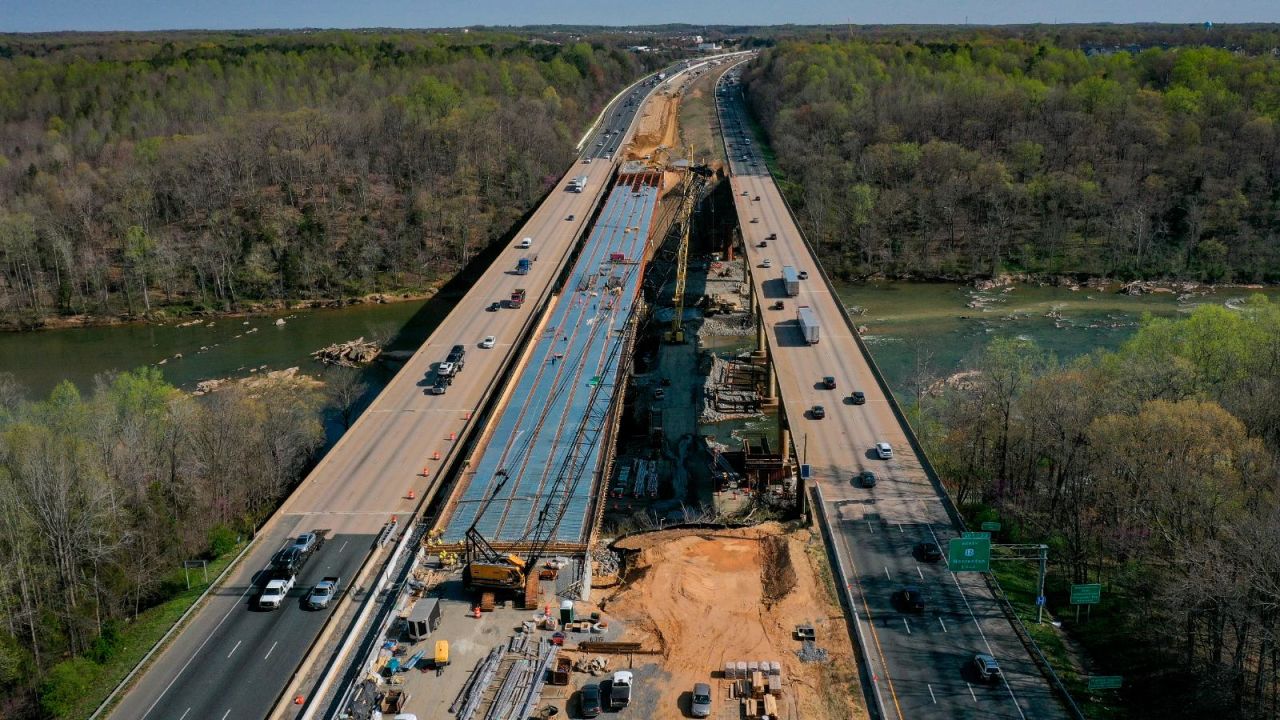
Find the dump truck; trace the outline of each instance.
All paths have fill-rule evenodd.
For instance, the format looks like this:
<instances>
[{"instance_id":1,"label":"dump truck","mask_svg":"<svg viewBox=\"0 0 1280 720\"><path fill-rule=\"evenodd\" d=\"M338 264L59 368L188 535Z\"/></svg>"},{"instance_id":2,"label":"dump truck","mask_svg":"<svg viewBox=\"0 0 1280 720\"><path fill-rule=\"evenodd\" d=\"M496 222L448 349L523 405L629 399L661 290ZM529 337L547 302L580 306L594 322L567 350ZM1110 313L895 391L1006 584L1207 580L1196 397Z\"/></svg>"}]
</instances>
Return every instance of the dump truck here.
<instances>
[{"instance_id":1,"label":"dump truck","mask_svg":"<svg viewBox=\"0 0 1280 720\"><path fill-rule=\"evenodd\" d=\"M797 310L797 323L803 337L808 344L815 344L819 342L820 327L816 317L809 305L800 305Z\"/></svg>"},{"instance_id":2,"label":"dump truck","mask_svg":"<svg viewBox=\"0 0 1280 720\"><path fill-rule=\"evenodd\" d=\"M609 702L612 709L619 709L628 705L630 700L633 681L633 674L628 671L616 671L613 674L609 687Z\"/></svg>"},{"instance_id":3,"label":"dump truck","mask_svg":"<svg viewBox=\"0 0 1280 720\"><path fill-rule=\"evenodd\" d=\"M799 280L797 270L792 266L787 265L782 268L782 281L786 295L793 298L799 294Z\"/></svg>"},{"instance_id":4,"label":"dump truck","mask_svg":"<svg viewBox=\"0 0 1280 720\"><path fill-rule=\"evenodd\" d=\"M532 266L532 262L528 257L519 259L515 271L516 275L524 275L528 274Z\"/></svg>"},{"instance_id":5,"label":"dump truck","mask_svg":"<svg viewBox=\"0 0 1280 720\"><path fill-rule=\"evenodd\" d=\"M513 308L521 308L526 298L526 289L520 288L512 291L512 292L508 301L508 307Z\"/></svg>"}]
</instances>

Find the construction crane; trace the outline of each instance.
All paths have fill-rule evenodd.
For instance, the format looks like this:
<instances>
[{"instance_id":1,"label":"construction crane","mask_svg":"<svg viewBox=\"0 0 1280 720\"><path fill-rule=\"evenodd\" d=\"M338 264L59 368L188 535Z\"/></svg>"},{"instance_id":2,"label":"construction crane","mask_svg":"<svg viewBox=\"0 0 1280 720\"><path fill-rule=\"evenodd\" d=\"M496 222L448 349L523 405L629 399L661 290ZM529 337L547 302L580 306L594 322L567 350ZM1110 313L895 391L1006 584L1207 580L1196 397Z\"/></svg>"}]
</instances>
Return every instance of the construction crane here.
<instances>
[{"instance_id":1,"label":"construction crane","mask_svg":"<svg viewBox=\"0 0 1280 720\"><path fill-rule=\"evenodd\" d=\"M673 295L674 312L671 327L665 338L669 343L683 343L685 339L683 329L684 295L686 285L688 249L689 245L693 206L702 184L702 178L710 174L710 170L704 166L693 166L693 149L690 145L686 151L689 164L683 187L681 202L676 221L681 224L676 266L676 279Z\"/></svg>"},{"instance_id":2,"label":"construction crane","mask_svg":"<svg viewBox=\"0 0 1280 720\"><path fill-rule=\"evenodd\" d=\"M523 537L510 544L511 552L498 551L477 529L478 523L510 478L504 469L495 474L498 482L476 515L465 535L465 549L464 586L473 589L501 591L524 595L525 607L535 607L537 601L535 568L538 559L544 555L553 542L576 489L584 476L589 473L592 453L604 430L605 420L621 396L614 392L605 407L599 407L597 401L608 384L599 381L593 385L579 422L571 437L572 441L559 466L535 521ZM605 376L620 359L625 342L616 342L606 361L601 376ZM593 324L597 332L610 332L611 322L604 321Z\"/></svg>"}]
</instances>

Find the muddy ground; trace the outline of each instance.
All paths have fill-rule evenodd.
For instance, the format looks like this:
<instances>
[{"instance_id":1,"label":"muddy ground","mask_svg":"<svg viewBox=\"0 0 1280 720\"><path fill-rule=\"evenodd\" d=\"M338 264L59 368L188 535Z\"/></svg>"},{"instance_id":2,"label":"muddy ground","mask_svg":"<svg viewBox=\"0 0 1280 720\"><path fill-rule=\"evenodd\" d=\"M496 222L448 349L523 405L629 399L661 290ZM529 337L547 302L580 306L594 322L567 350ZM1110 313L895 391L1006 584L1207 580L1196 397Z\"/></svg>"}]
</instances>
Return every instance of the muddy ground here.
<instances>
[{"instance_id":1,"label":"muddy ground","mask_svg":"<svg viewBox=\"0 0 1280 720\"><path fill-rule=\"evenodd\" d=\"M728 661L779 660L787 683L780 706L783 719L866 718L846 622L834 595L821 540L812 530L772 522L754 527L731 530L673 530L640 535L620 541L619 547L630 550L626 582L600 599L603 607L629 628L623 638L662 650L651 662L636 656L638 678L647 684L637 696L643 703L646 718L685 718L690 688L697 682L711 683L719 718L740 716L720 672ZM812 624L817 628L818 644L829 653L826 663L802 663L796 655L801 646L792 636L798 624Z\"/></svg>"}]
</instances>

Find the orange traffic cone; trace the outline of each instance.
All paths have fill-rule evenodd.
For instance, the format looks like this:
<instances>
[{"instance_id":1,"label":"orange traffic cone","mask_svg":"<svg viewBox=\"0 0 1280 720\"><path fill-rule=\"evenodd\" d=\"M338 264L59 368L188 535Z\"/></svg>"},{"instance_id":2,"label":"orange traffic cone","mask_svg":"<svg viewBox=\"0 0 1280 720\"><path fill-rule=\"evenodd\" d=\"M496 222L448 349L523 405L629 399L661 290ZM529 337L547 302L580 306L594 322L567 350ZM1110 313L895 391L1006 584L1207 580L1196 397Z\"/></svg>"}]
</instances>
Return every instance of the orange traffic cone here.
<instances>
[{"instance_id":1,"label":"orange traffic cone","mask_svg":"<svg viewBox=\"0 0 1280 720\"><path fill-rule=\"evenodd\" d=\"M295 705L302 705L304 702L304 697L301 695L297 695L293 701Z\"/></svg>"},{"instance_id":2,"label":"orange traffic cone","mask_svg":"<svg viewBox=\"0 0 1280 720\"><path fill-rule=\"evenodd\" d=\"M415 499L416 495L414 489L410 488L408 492L407 498L411 500Z\"/></svg>"},{"instance_id":3,"label":"orange traffic cone","mask_svg":"<svg viewBox=\"0 0 1280 720\"><path fill-rule=\"evenodd\" d=\"M440 459L440 455L439 451L434 451L432 457L433 460L438 460Z\"/></svg>"},{"instance_id":4,"label":"orange traffic cone","mask_svg":"<svg viewBox=\"0 0 1280 720\"><path fill-rule=\"evenodd\" d=\"M456 439L456 434L455 432L451 432L449 436L449 440L451 441L455 441Z\"/></svg>"},{"instance_id":5,"label":"orange traffic cone","mask_svg":"<svg viewBox=\"0 0 1280 720\"><path fill-rule=\"evenodd\" d=\"M481 618L481 608L478 606L473 606L473 617L477 619Z\"/></svg>"},{"instance_id":6,"label":"orange traffic cone","mask_svg":"<svg viewBox=\"0 0 1280 720\"><path fill-rule=\"evenodd\" d=\"M464 420L469 421L471 418L471 412L467 410L464 414Z\"/></svg>"}]
</instances>

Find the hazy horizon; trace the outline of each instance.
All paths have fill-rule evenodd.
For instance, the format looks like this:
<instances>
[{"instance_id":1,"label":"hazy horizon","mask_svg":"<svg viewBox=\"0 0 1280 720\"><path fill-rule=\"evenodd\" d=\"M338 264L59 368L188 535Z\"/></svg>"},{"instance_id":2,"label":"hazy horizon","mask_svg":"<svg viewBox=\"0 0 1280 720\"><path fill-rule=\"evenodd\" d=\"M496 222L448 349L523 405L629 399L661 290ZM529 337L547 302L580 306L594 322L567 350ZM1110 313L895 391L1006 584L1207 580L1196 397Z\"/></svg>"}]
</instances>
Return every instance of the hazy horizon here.
<instances>
[{"instance_id":1,"label":"hazy horizon","mask_svg":"<svg viewBox=\"0 0 1280 720\"><path fill-rule=\"evenodd\" d=\"M980 0L957 0L951 3L907 0L889 7L866 1L814 0L801 6L782 6L761 0L709 0L692 7L686 1L656 0L645 5L587 5L559 0L529 0L516 7L500 0L476 0L466 3L401 0L377 0L359 5L331 0L284 0L265 6L253 0L232 0L189 7L160 0L50 0L40 3L0 0L0 32L300 29L441 28L465 26L590 25L616 27L671 24L722 25L965 24L979 25L1129 23L1198 24L1208 21L1218 24L1280 22L1280 4L1272 0L1243 0L1207 12L1203 4L1182 0L1137 0L1122 5L1106 0L1081 0L1070 7L1046 3L984 2Z\"/></svg>"}]
</instances>

